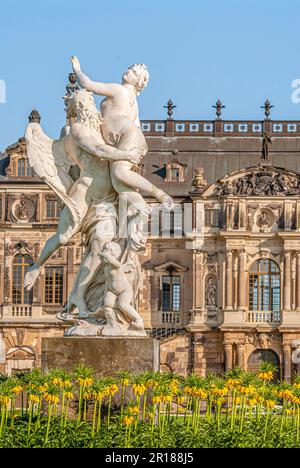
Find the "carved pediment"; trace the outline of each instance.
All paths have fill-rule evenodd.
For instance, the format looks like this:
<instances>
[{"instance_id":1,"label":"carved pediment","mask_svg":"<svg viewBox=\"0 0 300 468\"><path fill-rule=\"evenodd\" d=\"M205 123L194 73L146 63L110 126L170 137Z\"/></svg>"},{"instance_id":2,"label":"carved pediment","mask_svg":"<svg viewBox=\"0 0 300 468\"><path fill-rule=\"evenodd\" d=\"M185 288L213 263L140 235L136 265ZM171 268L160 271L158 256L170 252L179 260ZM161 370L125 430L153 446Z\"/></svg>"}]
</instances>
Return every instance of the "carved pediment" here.
<instances>
[{"instance_id":1,"label":"carved pediment","mask_svg":"<svg viewBox=\"0 0 300 468\"><path fill-rule=\"evenodd\" d=\"M172 272L185 272L189 269L187 268L189 267L183 266L175 262L171 262L171 261L158 266L154 267L154 270L158 272L163 272L167 271Z\"/></svg>"},{"instance_id":2,"label":"carved pediment","mask_svg":"<svg viewBox=\"0 0 300 468\"><path fill-rule=\"evenodd\" d=\"M214 196L218 197L237 196L247 197L266 196L289 196L298 195L300 192L300 175L294 172L270 166L257 166L232 173L209 187L204 193L203 196Z\"/></svg>"},{"instance_id":3,"label":"carved pediment","mask_svg":"<svg viewBox=\"0 0 300 468\"><path fill-rule=\"evenodd\" d=\"M9 155L20 154L25 156L26 154L26 144L24 136L23 138L18 139L18 142L6 148L6 153Z\"/></svg>"}]
</instances>

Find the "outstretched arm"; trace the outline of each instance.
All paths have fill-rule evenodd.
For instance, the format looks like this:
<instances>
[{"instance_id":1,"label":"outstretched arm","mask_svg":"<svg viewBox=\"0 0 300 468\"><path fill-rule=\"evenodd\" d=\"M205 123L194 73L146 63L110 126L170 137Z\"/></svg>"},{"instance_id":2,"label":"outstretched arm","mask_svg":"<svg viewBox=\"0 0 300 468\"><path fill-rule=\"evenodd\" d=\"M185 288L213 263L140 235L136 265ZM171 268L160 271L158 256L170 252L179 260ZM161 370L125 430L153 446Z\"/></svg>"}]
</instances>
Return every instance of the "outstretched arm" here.
<instances>
[{"instance_id":1,"label":"outstretched arm","mask_svg":"<svg viewBox=\"0 0 300 468\"><path fill-rule=\"evenodd\" d=\"M136 164L140 161L142 152L137 148L130 151L123 150L119 150L115 148L104 143L99 143L99 139L96 134L94 134L83 126L77 123L75 123L71 128L71 134L75 141L78 146L83 150L99 158L108 160L113 161L128 161L132 163L132 164Z\"/></svg>"},{"instance_id":2,"label":"outstretched arm","mask_svg":"<svg viewBox=\"0 0 300 468\"><path fill-rule=\"evenodd\" d=\"M81 87L97 95L108 96L112 97L119 93L121 85L112 83L108 83L94 82L81 70L80 63L77 57L71 57L71 60L74 72Z\"/></svg>"}]
</instances>

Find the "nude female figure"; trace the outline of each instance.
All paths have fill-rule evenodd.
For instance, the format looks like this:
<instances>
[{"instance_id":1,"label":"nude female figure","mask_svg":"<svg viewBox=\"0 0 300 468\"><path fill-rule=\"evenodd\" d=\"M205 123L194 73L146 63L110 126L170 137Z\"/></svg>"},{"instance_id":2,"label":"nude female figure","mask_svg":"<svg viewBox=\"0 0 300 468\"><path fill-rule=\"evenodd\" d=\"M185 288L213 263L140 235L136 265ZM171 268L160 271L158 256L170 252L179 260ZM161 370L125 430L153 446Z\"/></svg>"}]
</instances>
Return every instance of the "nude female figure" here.
<instances>
[{"instance_id":1,"label":"nude female figure","mask_svg":"<svg viewBox=\"0 0 300 468\"><path fill-rule=\"evenodd\" d=\"M145 65L134 65L127 70L122 79L122 84L93 82L82 72L79 61L77 57L71 57L74 72L81 87L97 95L106 96L101 105L101 114L104 120L102 127L102 134L106 143L125 151L131 150L133 146L137 146L142 149L142 154L146 155L148 149L145 138L141 129L137 97L147 85L149 80L149 74ZM112 182L115 189L120 195L126 197L127 202L140 210L144 204L145 209L145 213L149 212L146 204L143 198L137 191L141 191L150 196L154 197L166 208L170 211L174 207L172 198L136 172L132 171L134 165L129 161L117 161L111 163L111 170Z\"/></svg>"}]
</instances>

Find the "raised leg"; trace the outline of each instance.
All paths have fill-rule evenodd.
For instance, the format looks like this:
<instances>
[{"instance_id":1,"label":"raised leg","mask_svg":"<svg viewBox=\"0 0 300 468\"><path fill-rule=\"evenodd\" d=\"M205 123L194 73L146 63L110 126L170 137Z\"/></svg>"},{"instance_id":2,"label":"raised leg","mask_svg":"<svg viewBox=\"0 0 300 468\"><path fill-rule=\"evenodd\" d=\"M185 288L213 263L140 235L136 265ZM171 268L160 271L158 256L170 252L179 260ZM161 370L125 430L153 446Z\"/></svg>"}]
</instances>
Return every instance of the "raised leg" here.
<instances>
[{"instance_id":1,"label":"raised leg","mask_svg":"<svg viewBox=\"0 0 300 468\"><path fill-rule=\"evenodd\" d=\"M170 210L174 209L174 203L172 198L163 191L159 189L153 184L139 174L131 170L127 164L123 162L116 162L112 164L111 172L113 181L116 180L116 186L117 191L122 192L126 191L126 185L136 190L140 190L148 195L155 197L164 207ZM125 184L125 187L121 187L121 184Z\"/></svg>"}]
</instances>

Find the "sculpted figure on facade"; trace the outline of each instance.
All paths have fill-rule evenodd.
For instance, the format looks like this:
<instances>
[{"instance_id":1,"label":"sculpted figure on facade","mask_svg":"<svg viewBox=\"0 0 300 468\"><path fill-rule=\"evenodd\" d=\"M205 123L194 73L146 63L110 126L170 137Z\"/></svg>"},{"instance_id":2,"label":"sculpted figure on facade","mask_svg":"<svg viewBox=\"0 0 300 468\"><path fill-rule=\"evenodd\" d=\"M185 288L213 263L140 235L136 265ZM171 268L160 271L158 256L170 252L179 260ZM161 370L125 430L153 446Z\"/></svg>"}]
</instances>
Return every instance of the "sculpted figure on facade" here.
<instances>
[{"instance_id":1,"label":"sculpted figure on facade","mask_svg":"<svg viewBox=\"0 0 300 468\"><path fill-rule=\"evenodd\" d=\"M206 287L205 295L206 299L206 306L211 307L215 307L216 305L216 286L215 279L212 277L211 276L208 280Z\"/></svg>"},{"instance_id":2,"label":"sculpted figure on facade","mask_svg":"<svg viewBox=\"0 0 300 468\"><path fill-rule=\"evenodd\" d=\"M71 114L77 116L66 135L55 141L48 137L37 122L29 124L25 135L30 165L65 204L56 234L48 240L39 258L26 276L25 285L28 290L32 289L46 261L61 247L67 244L80 230L85 240L85 254L71 294L60 318L74 321L73 334L92 334L108 334L109 328L113 334L111 323L118 323L118 334L145 334L139 314L133 318L141 274L138 254L145 244L144 223L148 222L149 208L138 190L156 197L162 204L164 209L171 209L174 203L169 196L132 170L147 153L147 146L139 124L139 115L136 97L147 83L149 77L145 65L132 66L123 77L123 84L103 84L90 82L81 71L78 60L72 56L73 66L79 82L83 89L75 92L66 100L67 119ZM108 292L110 282L121 282L121 275L125 284L129 283L133 293L128 296L126 306L119 296L119 289L115 287L116 303L108 313ZM108 96L101 105L102 113L98 111L91 91ZM79 175L74 180L73 166L79 166ZM113 270L111 260L115 256L114 264L120 265ZM119 228L125 229L125 234L121 237ZM117 256L117 247L112 248L116 242L120 251ZM106 255L109 249L111 247L110 256Z\"/></svg>"},{"instance_id":3,"label":"sculpted figure on facade","mask_svg":"<svg viewBox=\"0 0 300 468\"><path fill-rule=\"evenodd\" d=\"M270 196L283 195L290 196L299 194L300 188L300 180L299 176L286 174L280 172L262 171L251 172L232 180L220 181L215 188L215 195L221 197L230 195L239 196Z\"/></svg>"}]
</instances>

